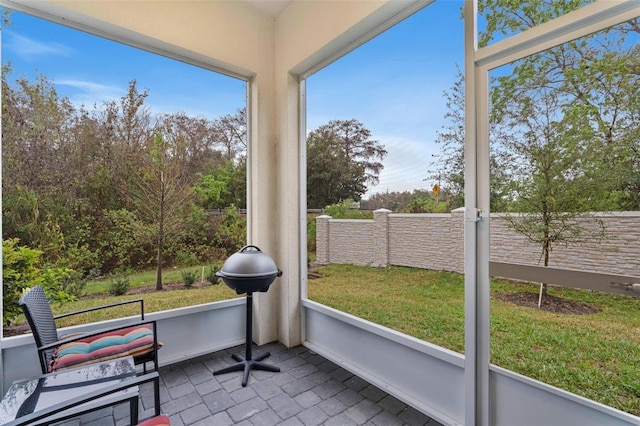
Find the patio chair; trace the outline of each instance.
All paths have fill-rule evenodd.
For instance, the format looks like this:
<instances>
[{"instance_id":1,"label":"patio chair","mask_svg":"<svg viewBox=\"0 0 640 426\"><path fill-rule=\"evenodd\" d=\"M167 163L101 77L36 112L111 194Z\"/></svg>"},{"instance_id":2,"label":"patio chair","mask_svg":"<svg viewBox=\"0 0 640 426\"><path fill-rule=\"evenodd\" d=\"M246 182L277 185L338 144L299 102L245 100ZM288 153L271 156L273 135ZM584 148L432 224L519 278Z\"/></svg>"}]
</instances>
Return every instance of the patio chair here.
<instances>
[{"instance_id":1,"label":"patio chair","mask_svg":"<svg viewBox=\"0 0 640 426\"><path fill-rule=\"evenodd\" d=\"M144 321L144 303L142 299L131 300L97 307L60 315L54 316L44 291L41 286L35 286L19 299L19 304L25 315L34 337L37 347L40 364L43 373L52 372L126 356L133 356L135 364L142 364L144 373L148 362L153 362L153 371L157 371L158 366L157 349L162 346L157 340L156 321ZM140 303L140 321L132 325L100 330L68 336L59 337L55 320L61 318L132 303Z\"/></svg>"}]
</instances>

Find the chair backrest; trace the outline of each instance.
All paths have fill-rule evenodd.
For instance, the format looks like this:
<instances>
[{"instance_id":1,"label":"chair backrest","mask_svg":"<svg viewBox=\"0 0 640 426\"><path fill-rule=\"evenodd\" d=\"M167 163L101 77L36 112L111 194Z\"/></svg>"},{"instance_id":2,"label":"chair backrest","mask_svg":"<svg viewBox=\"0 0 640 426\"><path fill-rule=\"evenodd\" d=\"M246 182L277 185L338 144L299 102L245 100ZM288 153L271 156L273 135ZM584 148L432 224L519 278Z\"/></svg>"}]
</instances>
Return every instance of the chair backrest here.
<instances>
[{"instance_id":1,"label":"chair backrest","mask_svg":"<svg viewBox=\"0 0 640 426\"><path fill-rule=\"evenodd\" d=\"M58 341L57 329L52 311L43 289L41 286L35 286L19 299L19 305L23 310L32 332L36 343L38 347ZM46 360L41 359L41 364L43 360L46 364L41 366L46 373L46 366L50 360L53 349L46 352Z\"/></svg>"}]
</instances>

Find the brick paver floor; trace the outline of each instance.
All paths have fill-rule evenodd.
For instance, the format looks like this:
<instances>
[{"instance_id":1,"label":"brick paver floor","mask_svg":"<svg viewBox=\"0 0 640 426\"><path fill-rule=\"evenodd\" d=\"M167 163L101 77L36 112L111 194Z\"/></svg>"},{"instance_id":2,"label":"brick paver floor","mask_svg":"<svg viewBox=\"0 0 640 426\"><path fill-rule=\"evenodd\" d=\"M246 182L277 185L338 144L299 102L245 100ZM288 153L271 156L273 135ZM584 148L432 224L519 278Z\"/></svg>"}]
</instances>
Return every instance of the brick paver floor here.
<instances>
[{"instance_id":1,"label":"brick paver floor","mask_svg":"<svg viewBox=\"0 0 640 426\"><path fill-rule=\"evenodd\" d=\"M253 358L265 351L271 352L271 356L264 361L280 367L280 373L251 370L247 387L241 387L242 372L233 372L214 376L212 372L235 362L230 355L234 353L244 354L244 346L239 346L161 368L161 412L170 416L172 426L215 426L219 425L266 426L278 425L295 426L336 425L340 426L363 425L387 426L402 425L420 425L439 426L440 424L376 387L302 346L289 349L280 344L270 344L253 350ZM127 403L115 407L101 410L64 422L64 426L120 426L129 424L129 412ZM154 414L152 387L146 385L141 388L140 418L144 419Z\"/></svg>"}]
</instances>

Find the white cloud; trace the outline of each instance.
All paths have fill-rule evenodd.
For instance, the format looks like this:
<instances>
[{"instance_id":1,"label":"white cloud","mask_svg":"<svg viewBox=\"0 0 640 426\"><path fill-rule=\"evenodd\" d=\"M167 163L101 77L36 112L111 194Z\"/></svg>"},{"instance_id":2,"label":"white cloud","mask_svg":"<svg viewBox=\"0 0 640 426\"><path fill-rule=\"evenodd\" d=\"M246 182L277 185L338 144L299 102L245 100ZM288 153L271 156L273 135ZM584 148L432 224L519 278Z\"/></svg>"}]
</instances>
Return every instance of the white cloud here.
<instances>
[{"instance_id":1,"label":"white cloud","mask_svg":"<svg viewBox=\"0 0 640 426\"><path fill-rule=\"evenodd\" d=\"M73 79L55 79L53 83L57 86L66 86L65 94L73 104L89 106L119 98L125 95L127 89L118 86L101 84L89 81Z\"/></svg>"},{"instance_id":2,"label":"white cloud","mask_svg":"<svg viewBox=\"0 0 640 426\"><path fill-rule=\"evenodd\" d=\"M72 48L63 44L55 42L42 42L11 32L9 35L5 48L13 50L17 56L21 57L22 59L31 60L44 56L70 56L73 52Z\"/></svg>"}]
</instances>

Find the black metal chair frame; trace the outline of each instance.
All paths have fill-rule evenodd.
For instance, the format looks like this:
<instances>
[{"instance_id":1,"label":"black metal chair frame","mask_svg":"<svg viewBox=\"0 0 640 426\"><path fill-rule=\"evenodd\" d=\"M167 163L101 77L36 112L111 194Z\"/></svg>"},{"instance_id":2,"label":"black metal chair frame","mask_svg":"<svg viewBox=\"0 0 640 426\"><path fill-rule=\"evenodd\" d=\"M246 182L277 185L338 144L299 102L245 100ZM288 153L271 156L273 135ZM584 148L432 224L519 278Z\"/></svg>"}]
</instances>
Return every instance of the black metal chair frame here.
<instances>
[{"instance_id":1,"label":"black metal chair frame","mask_svg":"<svg viewBox=\"0 0 640 426\"><path fill-rule=\"evenodd\" d=\"M19 304L25 315L35 340L37 347L40 364L43 374L50 372L48 367L56 347L61 345L101 334L134 326L150 324L152 328L154 338L153 347L149 352L134 356L134 364L142 364L144 373L146 373L146 363L153 362L153 372L158 370L158 358L157 354L158 346L156 327L156 321L144 321L144 299L137 299L100 306L54 316L44 291L41 286L35 286L19 299ZM134 303L140 303L140 321L123 326L97 330L76 335L60 340L57 330L55 320L62 318L85 313Z\"/></svg>"},{"instance_id":2,"label":"black metal chair frame","mask_svg":"<svg viewBox=\"0 0 640 426\"><path fill-rule=\"evenodd\" d=\"M121 383L113 384L97 391L73 398L61 403L53 405L47 408L13 420L5 424L5 426L26 426L38 421L45 420L45 425L47 418L84 403L90 402L98 399L150 381L154 381L154 391L157 396L159 393L159 375L157 371L145 375L136 377ZM138 424L138 396L134 396L128 400L130 407L131 424ZM56 418L53 422L55 423L93 411L95 408L76 412L71 414ZM159 401L156 397L155 404L155 416L160 415L160 408Z\"/></svg>"}]
</instances>

